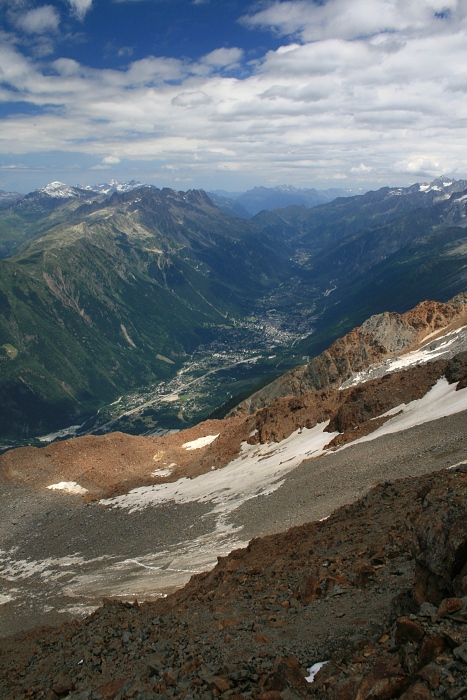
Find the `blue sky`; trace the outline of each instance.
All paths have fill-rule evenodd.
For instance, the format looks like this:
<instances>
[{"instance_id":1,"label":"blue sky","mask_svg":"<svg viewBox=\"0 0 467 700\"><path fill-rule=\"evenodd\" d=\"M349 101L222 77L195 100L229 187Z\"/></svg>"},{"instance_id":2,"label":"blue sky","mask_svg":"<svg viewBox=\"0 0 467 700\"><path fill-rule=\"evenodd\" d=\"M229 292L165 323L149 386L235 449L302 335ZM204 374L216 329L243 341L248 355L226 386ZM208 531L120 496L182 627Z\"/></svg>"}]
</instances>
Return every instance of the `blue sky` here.
<instances>
[{"instance_id":1,"label":"blue sky","mask_svg":"<svg viewBox=\"0 0 467 700\"><path fill-rule=\"evenodd\" d=\"M71 184L136 179L163 187L241 190L257 185L293 184L298 187L376 187L386 184L408 184L446 174L456 177L467 176L467 0L144 0L0 0L0 189L26 192L56 179Z\"/></svg>"}]
</instances>

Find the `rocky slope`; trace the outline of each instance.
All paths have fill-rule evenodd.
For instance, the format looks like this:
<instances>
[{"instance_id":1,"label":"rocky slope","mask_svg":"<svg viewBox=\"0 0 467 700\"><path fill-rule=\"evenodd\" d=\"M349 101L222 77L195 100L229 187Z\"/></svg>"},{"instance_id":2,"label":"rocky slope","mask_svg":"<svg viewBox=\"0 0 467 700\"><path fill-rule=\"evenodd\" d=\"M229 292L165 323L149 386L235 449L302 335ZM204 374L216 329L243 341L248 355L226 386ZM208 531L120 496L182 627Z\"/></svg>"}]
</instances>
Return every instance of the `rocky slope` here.
<instances>
[{"instance_id":1,"label":"rocky slope","mask_svg":"<svg viewBox=\"0 0 467 700\"><path fill-rule=\"evenodd\" d=\"M329 348L306 365L293 369L251 396L232 411L231 415L251 414L282 396L299 396L312 391L339 387L354 374L362 371L372 364L380 362L387 358L407 353L419 347L426 339L438 337L467 324L467 292L458 295L445 304L432 301L423 302L411 310L401 315L393 312L375 315L343 337L335 341Z\"/></svg>"},{"instance_id":2,"label":"rocky slope","mask_svg":"<svg viewBox=\"0 0 467 700\"><path fill-rule=\"evenodd\" d=\"M262 700L298 700L307 696L340 700L462 698L467 690L467 621L467 468L459 467L422 477L382 484L356 503L342 508L325 521L307 524L287 532L252 541L248 547L220 560L211 572L194 577L184 589L156 603L126 604L109 601L85 621L54 630L41 630L5 640L0 644L0 697L10 700L25 698L57 698L107 700L167 698L258 698ZM320 661L329 661L311 685L305 680L306 668Z\"/></svg>"}]
</instances>

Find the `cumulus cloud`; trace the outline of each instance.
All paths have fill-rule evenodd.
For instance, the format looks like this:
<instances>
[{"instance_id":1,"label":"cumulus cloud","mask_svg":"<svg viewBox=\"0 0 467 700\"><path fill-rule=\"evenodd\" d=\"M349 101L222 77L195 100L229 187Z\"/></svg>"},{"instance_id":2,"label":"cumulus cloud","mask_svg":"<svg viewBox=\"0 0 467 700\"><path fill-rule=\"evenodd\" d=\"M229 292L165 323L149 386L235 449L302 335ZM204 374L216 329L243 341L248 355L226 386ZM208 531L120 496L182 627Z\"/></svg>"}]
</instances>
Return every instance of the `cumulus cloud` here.
<instances>
[{"instance_id":1,"label":"cumulus cloud","mask_svg":"<svg viewBox=\"0 0 467 700\"><path fill-rule=\"evenodd\" d=\"M353 174L367 174L369 173L374 169L370 166L368 166L362 163L359 164L361 165L350 168L350 172Z\"/></svg>"},{"instance_id":2,"label":"cumulus cloud","mask_svg":"<svg viewBox=\"0 0 467 700\"><path fill-rule=\"evenodd\" d=\"M201 62L209 66L217 68L232 68L238 65L243 56L243 51L238 48L220 48L209 53L202 57Z\"/></svg>"},{"instance_id":3,"label":"cumulus cloud","mask_svg":"<svg viewBox=\"0 0 467 700\"><path fill-rule=\"evenodd\" d=\"M55 32L58 30L60 19L59 15L53 6L49 5L45 5L28 11L16 17L16 24L24 31L30 34L41 34L51 32Z\"/></svg>"},{"instance_id":4,"label":"cumulus cloud","mask_svg":"<svg viewBox=\"0 0 467 700\"><path fill-rule=\"evenodd\" d=\"M116 156L111 155L103 158L102 163L106 165L113 165L118 164L122 161L121 160L120 158Z\"/></svg>"},{"instance_id":5,"label":"cumulus cloud","mask_svg":"<svg viewBox=\"0 0 467 700\"><path fill-rule=\"evenodd\" d=\"M82 21L87 13L91 8L93 0L68 0L71 7L72 11L78 19Z\"/></svg>"},{"instance_id":6,"label":"cumulus cloud","mask_svg":"<svg viewBox=\"0 0 467 700\"><path fill-rule=\"evenodd\" d=\"M424 175L433 176L443 171L443 165L441 161L431 155L417 155L419 156L414 156L410 159L405 159L396 163L396 168L401 171L416 175Z\"/></svg>"},{"instance_id":7,"label":"cumulus cloud","mask_svg":"<svg viewBox=\"0 0 467 700\"><path fill-rule=\"evenodd\" d=\"M447 21L457 21L465 18L467 9L463 0L331 0L324 3L316 4L307 0L286 0L282 2L277 0L265 8L243 16L240 21L245 25L252 28L272 29L281 36L299 35L306 41L315 41L330 38L354 39L381 33L428 29L433 29Z\"/></svg>"}]
</instances>

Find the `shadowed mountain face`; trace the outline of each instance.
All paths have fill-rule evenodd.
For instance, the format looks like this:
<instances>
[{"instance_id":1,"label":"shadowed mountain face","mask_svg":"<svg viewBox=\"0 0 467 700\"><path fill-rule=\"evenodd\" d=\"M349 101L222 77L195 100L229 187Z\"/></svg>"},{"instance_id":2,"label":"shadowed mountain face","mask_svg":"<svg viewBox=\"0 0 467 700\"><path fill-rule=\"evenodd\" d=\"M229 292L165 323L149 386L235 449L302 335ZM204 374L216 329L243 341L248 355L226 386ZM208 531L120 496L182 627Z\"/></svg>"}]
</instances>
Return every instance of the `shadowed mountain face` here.
<instances>
[{"instance_id":1,"label":"shadowed mountain face","mask_svg":"<svg viewBox=\"0 0 467 700\"><path fill-rule=\"evenodd\" d=\"M145 188L128 193L114 194L103 202L63 205L48 218L50 227L42 236L44 217L39 220L36 237L18 254L0 262L0 343L2 354L1 421L4 434L39 430L65 417L68 421L131 387L172 375L188 353L213 334L217 325L229 324L250 309L251 297L263 293L288 277L291 264L282 246L264 240L257 226L222 214L202 192L181 193Z\"/></svg>"},{"instance_id":2,"label":"shadowed mountain face","mask_svg":"<svg viewBox=\"0 0 467 700\"><path fill-rule=\"evenodd\" d=\"M294 344L278 346L280 357L315 355L370 315L387 310L402 312L428 297L446 300L467 287L466 197L467 182L442 181L400 189L388 188L314 207L295 206L259 214L251 222L220 211L203 191L178 192L134 185L126 191L69 187L57 183L15 200L0 210L0 241L5 258L0 261L0 411L1 437L17 438L79 423L102 406L130 390L173 377L195 349L216 339L221 329L230 329L236 350L242 351L247 335L236 332L238 322L272 310L287 331L287 320L302 315L307 332L296 334ZM252 367L249 387L264 374Z\"/></svg>"}]
</instances>

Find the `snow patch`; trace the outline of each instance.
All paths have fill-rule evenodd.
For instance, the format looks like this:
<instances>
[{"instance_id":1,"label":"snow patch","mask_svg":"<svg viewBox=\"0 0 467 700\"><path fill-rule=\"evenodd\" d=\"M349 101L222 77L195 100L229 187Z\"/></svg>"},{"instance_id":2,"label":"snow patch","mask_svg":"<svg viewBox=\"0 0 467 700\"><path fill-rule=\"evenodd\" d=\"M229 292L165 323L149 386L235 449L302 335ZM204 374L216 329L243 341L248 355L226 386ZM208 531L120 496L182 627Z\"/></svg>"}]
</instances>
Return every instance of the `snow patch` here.
<instances>
[{"instance_id":1,"label":"snow patch","mask_svg":"<svg viewBox=\"0 0 467 700\"><path fill-rule=\"evenodd\" d=\"M168 468L161 468L154 470L151 474L152 477L163 477L170 476L172 473L172 469L167 467Z\"/></svg>"},{"instance_id":2,"label":"snow patch","mask_svg":"<svg viewBox=\"0 0 467 700\"><path fill-rule=\"evenodd\" d=\"M386 422L376 430L371 433L343 446L338 449L344 449L351 445L373 440L385 435L409 429L413 427L467 410L467 388L456 391L457 384L449 384L445 377L439 379L429 392L423 398L399 406L392 410L398 410L398 414Z\"/></svg>"},{"instance_id":3,"label":"snow patch","mask_svg":"<svg viewBox=\"0 0 467 700\"><path fill-rule=\"evenodd\" d=\"M57 181L55 181L45 186L40 192L42 192L52 197L57 198L71 198L77 196L73 189L64 183Z\"/></svg>"},{"instance_id":4,"label":"snow patch","mask_svg":"<svg viewBox=\"0 0 467 700\"><path fill-rule=\"evenodd\" d=\"M365 369L355 373L339 386L340 390L359 385L377 377L402 370L414 365L425 364L438 358L447 355L453 350L452 346L456 343L465 344L465 338L467 326L456 329L433 341L425 342L419 349L370 365ZM435 331L424 338L427 340L440 331Z\"/></svg>"},{"instance_id":5,"label":"snow patch","mask_svg":"<svg viewBox=\"0 0 467 700\"><path fill-rule=\"evenodd\" d=\"M84 494L89 491L75 482L70 481L68 482L61 482L47 486L47 489L52 490L62 490L67 492L71 494Z\"/></svg>"},{"instance_id":6,"label":"snow patch","mask_svg":"<svg viewBox=\"0 0 467 700\"><path fill-rule=\"evenodd\" d=\"M76 566L80 566L85 563L85 559L81 556L77 554L69 555L65 557L57 558L48 558L40 561L23 559L13 560L14 551L7 552L0 550L0 563L2 566L2 575L5 580L12 582L29 578L36 575L40 575L44 578L57 577L57 568Z\"/></svg>"},{"instance_id":7,"label":"snow patch","mask_svg":"<svg viewBox=\"0 0 467 700\"><path fill-rule=\"evenodd\" d=\"M197 440L190 441L183 444L182 443L182 447L189 451L199 449L204 447L212 443L220 434L215 435L210 435L196 439Z\"/></svg>"},{"instance_id":8,"label":"snow patch","mask_svg":"<svg viewBox=\"0 0 467 700\"><path fill-rule=\"evenodd\" d=\"M8 595L0 594L0 605L2 605L14 600L14 597L10 595Z\"/></svg>"},{"instance_id":9,"label":"snow patch","mask_svg":"<svg viewBox=\"0 0 467 700\"><path fill-rule=\"evenodd\" d=\"M318 662L312 665L312 666L306 669L309 675L305 678L309 683L313 683L316 675L320 669L324 666L330 662L328 661L324 661L322 662Z\"/></svg>"},{"instance_id":10,"label":"snow patch","mask_svg":"<svg viewBox=\"0 0 467 700\"><path fill-rule=\"evenodd\" d=\"M210 502L214 505L211 513L218 513L222 518L250 499L271 493L281 486L284 476L306 459L319 456L324 453L324 448L338 433L324 432L329 422L323 422L310 429L304 428L296 431L279 443L269 443L257 445L242 444L240 455L226 466L221 469L210 471L192 479L182 478L175 482L135 488L127 494L100 501L104 505L126 508L133 512L154 504L174 501L178 503L199 502Z\"/></svg>"}]
</instances>

